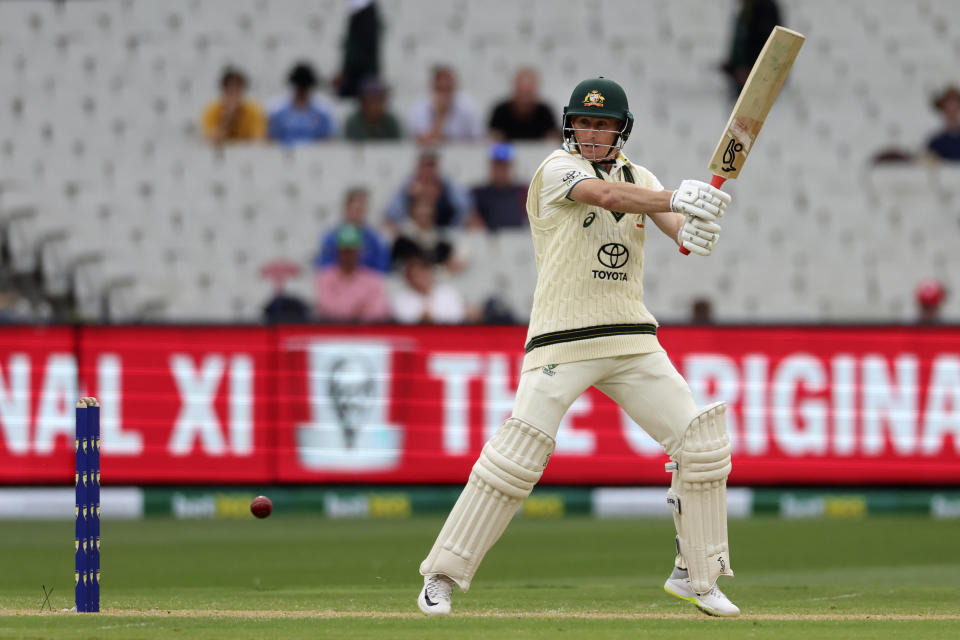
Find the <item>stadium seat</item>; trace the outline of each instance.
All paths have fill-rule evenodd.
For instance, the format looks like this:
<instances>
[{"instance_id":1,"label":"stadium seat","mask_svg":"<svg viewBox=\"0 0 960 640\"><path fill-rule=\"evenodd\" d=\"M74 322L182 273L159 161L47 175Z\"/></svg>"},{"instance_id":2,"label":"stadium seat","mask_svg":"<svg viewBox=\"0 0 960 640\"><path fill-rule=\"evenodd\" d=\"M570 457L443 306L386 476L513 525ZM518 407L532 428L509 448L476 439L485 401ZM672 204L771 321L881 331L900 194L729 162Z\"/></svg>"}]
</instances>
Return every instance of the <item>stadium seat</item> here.
<instances>
[{"instance_id":1,"label":"stadium seat","mask_svg":"<svg viewBox=\"0 0 960 640\"><path fill-rule=\"evenodd\" d=\"M264 104L286 91L284 76L294 60L311 59L327 79L338 69L347 2L298 0L282 7L256 0L49 2L6 0L0 6L0 111L9 126L0 131L0 217L15 269L27 272L40 266L54 296L74 289L84 313L235 321L256 320L271 289L257 274L262 261L285 256L306 268L289 286L312 298L311 262L321 232L339 219L345 188L364 184L371 192L370 222L380 224L386 204L413 168L419 150L410 142L354 145L339 140L288 150L266 144L234 146L215 153L197 137L201 110L216 94L219 75L228 62L248 71L251 95ZM647 297L658 318L685 320L694 297L710 296L719 320L910 320L912 283L935 272L951 283L960 263L950 241L960 226L959 172L949 165L869 165L872 154L888 145L919 153L939 122L928 98L954 74L957 32L945 4L858 0L838 3L780 0L786 22L808 33L808 41L741 179L727 184L735 199L712 262L680 257L671 241L651 231L647 252ZM704 163L731 106L726 81L714 68L726 54L733 6L704 2L691 12L687 3L619 0L604 4L604 16L643 15L643 20L600 20L582 1L437 2L427 22L418 2L382 2L384 76L392 88L391 109L403 120L428 89L430 65L451 63L484 122L493 104L509 94L515 69L527 63L540 67L542 96L557 110L567 101L571 78L602 73L625 84L637 125L626 151L637 163L651 169L669 189L685 177L705 177ZM518 316L526 317L535 280L530 236L517 232L488 237L463 232L458 239L470 265L451 280L474 302L500 290ZM488 170L486 142L441 147L441 170L465 188L485 181ZM554 144L518 144L515 177L526 182ZM331 100L340 123L353 110L353 102ZM948 296L947 318L960 320L960 302ZM832 20L821 19L828 4Z\"/></svg>"}]
</instances>

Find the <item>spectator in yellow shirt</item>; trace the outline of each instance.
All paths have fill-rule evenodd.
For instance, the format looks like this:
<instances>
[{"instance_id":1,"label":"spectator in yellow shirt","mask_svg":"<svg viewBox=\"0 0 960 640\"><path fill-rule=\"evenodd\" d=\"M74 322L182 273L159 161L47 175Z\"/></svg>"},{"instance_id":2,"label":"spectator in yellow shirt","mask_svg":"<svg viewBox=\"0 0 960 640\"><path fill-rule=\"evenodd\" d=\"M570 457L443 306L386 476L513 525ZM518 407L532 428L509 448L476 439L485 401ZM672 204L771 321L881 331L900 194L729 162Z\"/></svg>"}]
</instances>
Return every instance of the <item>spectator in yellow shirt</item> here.
<instances>
[{"instance_id":1,"label":"spectator in yellow shirt","mask_svg":"<svg viewBox=\"0 0 960 640\"><path fill-rule=\"evenodd\" d=\"M202 120L202 129L204 137L215 145L229 142L246 142L264 140L266 131L266 118L260 106L253 101L245 98L247 79L243 72L233 67L226 67L220 79L221 94L219 99L212 102L205 109Z\"/></svg>"}]
</instances>

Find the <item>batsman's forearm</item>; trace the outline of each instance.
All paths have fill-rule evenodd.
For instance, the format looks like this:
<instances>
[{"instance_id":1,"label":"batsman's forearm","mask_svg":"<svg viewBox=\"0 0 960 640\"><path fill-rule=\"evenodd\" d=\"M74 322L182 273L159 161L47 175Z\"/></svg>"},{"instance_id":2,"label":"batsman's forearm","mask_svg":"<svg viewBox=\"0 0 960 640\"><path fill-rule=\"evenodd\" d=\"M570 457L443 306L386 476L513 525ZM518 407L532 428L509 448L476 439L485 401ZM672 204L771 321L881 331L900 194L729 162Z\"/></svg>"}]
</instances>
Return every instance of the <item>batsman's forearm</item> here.
<instances>
[{"instance_id":1,"label":"batsman's forearm","mask_svg":"<svg viewBox=\"0 0 960 640\"><path fill-rule=\"evenodd\" d=\"M642 187L634 184L618 182L607 182L597 179L588 179L577 183L571 191L569 195L571 199L588 204L601 207L607 210L625 213L648 214L670 210L670 200L673 192L669 190L655 190Z\"/></svg>"},{"instance_id":2,"label":"batsman's forearm","mask_svg":"<svg viewBox=\"0 0 960 640\"><path fill-rule=\"evenodd\" d=\"M654 190L628 183L606 183L611 188L607 198L611 206L599 205L608 210L628 213L647 214L670 211L670 202L673 191L667 190Z\"/></svg>"}]
</instances>

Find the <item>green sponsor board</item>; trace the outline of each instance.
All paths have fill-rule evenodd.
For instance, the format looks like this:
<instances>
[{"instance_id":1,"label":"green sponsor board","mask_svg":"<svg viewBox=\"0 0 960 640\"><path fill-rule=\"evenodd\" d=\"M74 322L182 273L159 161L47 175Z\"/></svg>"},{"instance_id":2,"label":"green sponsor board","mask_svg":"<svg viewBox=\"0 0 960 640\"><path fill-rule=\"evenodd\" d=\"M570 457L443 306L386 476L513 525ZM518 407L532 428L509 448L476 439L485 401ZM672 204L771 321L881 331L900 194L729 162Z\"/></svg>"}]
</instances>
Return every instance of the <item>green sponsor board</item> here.
<instances>
[{"instance_id":1,"label":"green sponsor board","mask_svg":"<svg viewBox=\"0 0 960 640\"><path fill-rule=\"evenodd\" d=\"M226 488L147 488L143 490L144 512L147 516L211 519L250 518L249 502L257 495L265 494L273 501L275 514L313 514L321 517L387 519L449 512L461 492L460 486L393 486L389 487L287 487L264 489ZM789 518L856 518L877 514L930 516L937 518L960 518L960 491L901 490L811 489L757 489L731 488L730 517L746 517L752 514L763 514ZM600 517L629 517L670 516L663 500L664 488L651 489L563 487L538 487L521 506L519 518L558 518L570 515L594 515ZM611 508L611 492L622 496ZM645 492L656 495L644 501ZM648 505L655 499L656 511Z\"/></svg>"},{"instance_id":2,"label":"green sponsor board","mask_svg":"<svg viewBox=\"0 0 960 640\"><path fill-rule=\"evenodd\" d=\"M331 518L405 518L416 515L446 513L452 508L461 491L461 487L394 487L363 487L321 488L313 487L258 489L230 488L185 488L181 489L149 488L144 490L144 513L149 516L172 516L177 518L222 519L252 517L248 506L255 496L265 494L272 500L276 514L314 514ZM521 507L521 517L551 518L574 514L587 514L591 511L592 491L587 488L542 488L534 491Z\"/></svg>"},{"instance_id":3,"label":"green sponsor board","mask_svg":"<svg viewBox=\"0 0 960 640\"><path fill-rule=\"evenodd\" d=\"M777 515L786 518L814 518L819 517L842 518L856 518L868 515L889 514L904 515L908 514L925 515L941 518L960 517L960 492L935 492L928 490L799 489L794 490L756 489L754 493L753 513Z\"/></svg>"},{"instance_id":4,"label":"green sponsor board","mask_svg":"<svg viewBox=\"0 0 960 640\"><path fill-rule=\"evenodd\" d=\"M936 518L960 518L960 492L943 492L941 493L936 493L931 497L930 514Z\"/></svg>"}]
</instances>

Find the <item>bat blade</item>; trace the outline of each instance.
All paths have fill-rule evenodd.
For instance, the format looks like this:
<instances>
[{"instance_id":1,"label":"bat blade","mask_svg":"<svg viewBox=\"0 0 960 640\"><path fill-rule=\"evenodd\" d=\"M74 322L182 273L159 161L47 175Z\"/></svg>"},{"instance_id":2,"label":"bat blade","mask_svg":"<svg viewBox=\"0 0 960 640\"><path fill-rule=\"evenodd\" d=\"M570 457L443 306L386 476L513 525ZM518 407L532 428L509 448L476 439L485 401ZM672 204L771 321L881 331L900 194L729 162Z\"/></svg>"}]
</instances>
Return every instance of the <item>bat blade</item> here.
<instances>
[{"instance_id":1,"label":"bat blade","mask_svg":"<svg viewBox=\"0 0 960 640\"><path fill-rule=\"evenodd\" d=\"M719 189L727 179L737 178L752 147L805 39L802 34L777 25L770 34L753 67L739 96L724 131L707 167L712 173L711 185ZM678 249L685 256L690 252L682 246Z\"/></svg>"},{"instance_id":2,"label":"bat blade","mask_svg":"<svg viewBox=\"0 0 960 640\"><path fill-rule=\"evenodd\" d=\"M747 157L755 143L760 130L780 90L805 39L802 34L777 25L770 34L747 79L707 168L714 174L724 180L737 178Z\"/></svg>"}]
</instances>

